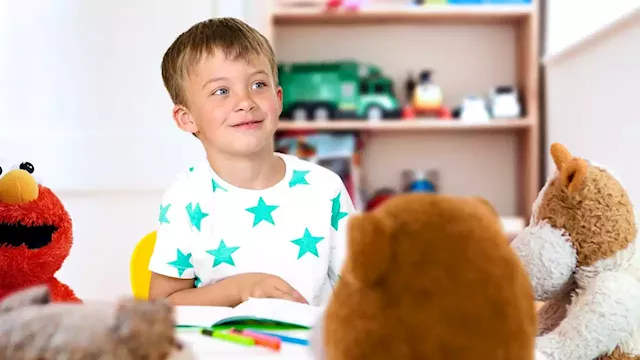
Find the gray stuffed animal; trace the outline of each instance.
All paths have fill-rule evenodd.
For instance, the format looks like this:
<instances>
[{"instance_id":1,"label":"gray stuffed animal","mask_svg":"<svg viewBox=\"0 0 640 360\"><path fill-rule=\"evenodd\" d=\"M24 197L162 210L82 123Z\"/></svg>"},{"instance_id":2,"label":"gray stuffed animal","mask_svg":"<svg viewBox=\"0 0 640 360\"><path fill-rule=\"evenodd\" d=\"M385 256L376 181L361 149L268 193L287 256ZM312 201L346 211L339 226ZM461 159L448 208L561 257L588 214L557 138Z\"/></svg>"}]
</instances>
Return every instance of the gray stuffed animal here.
<instances>
[{"instance_id":1,"label":"gray stuffed animal","mask_svg":"<svg viewBox=\"0 0 640 360\"><path fill-rule=\"evenodd\" d=\"M8 296L0 302L0 360L80 360L89 359L112 360L132 360L136 359L157 360L182 360L193 359L191 352L178 341L175 334L173 308L165 302L150 302L128 299L113 303L77 304L51 302L49 290L46 286L38 286L21 291Z\"/></svg>"}]
</instances>

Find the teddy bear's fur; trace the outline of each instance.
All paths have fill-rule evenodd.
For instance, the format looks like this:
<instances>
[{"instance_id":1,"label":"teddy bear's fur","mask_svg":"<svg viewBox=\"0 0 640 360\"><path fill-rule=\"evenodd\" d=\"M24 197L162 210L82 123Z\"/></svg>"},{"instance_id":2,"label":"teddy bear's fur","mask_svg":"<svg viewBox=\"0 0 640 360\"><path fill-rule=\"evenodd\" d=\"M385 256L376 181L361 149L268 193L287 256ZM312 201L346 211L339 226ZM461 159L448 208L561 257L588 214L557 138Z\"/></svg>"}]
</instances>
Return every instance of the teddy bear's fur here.
<instances>
[{"instance_id":1,"label":"teddy bear's fur","mask_svg":"<svg viewBox=\"0 0 640 360\"><path fill-rule=\"evenodd\" d=\"M312 343L317 357L333 360L421 359L440 360L462 359L485 360L530 360L534 358L534 342L536 331L536 317L532 290L527 275L510 247L495 210L484 199L427 194L403 194L392 198L371 212L355 215L348 221L348 257L332 297L312 336Z\"/></svg>"},{"instance_id":2,"label":"teddy bear's fur","mask_svg":"<svg viewBox=\"0 0 640 360\"><path fill-rule=\"evenodd\" d=\"M122 300L116 303L79 304L75 303L52 303L49 289L45 286L37 286L8 295L0 304L0 360L87 360L91 359L110 360L179 360L193 359L190 350L180 344L175 335L173 310L167 303L132 300Z\"/></svg>"},{"instance_id":3,"label":"teddy bear's fur","mask_svg":"<svg viewBox=\"0 0 640 360\"><path fill-rule=\"evenodd\" d=\"M561 144L556 143L551 146L551 153L556 169L544 186L534 204L530 224L512 243L513 248L520 257L532 280L536 299L545 303L539 312L539 335L536 348L549 360L640 360L640 269L636 252L637 230L634 209L627 193L616 177L606 169L574 156Z\"/></svg>"}]
</instances>

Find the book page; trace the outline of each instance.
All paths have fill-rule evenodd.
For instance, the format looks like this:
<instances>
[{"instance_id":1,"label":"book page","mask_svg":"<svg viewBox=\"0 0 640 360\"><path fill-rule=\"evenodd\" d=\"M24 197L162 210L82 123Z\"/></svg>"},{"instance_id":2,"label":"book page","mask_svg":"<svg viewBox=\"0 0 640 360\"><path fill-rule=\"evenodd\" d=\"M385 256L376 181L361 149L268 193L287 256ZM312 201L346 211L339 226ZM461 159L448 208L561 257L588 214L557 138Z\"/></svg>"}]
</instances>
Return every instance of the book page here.
<instances>
[{"instance_id":1,"label":"book page","mask_svg":"<svg viewBox=\"0 0 640 360\"><path fill-rule=\"evenodd\" d=\"M250 298L249 300L239 305L233 309L233 317L249 317L286 323L307 327L312 327L315 323L323 310L318 307L286 300L266 298Z\"/></svg>"},{"instance_id":2,"label":"book page","mask_svg":"<svg viewBox=\"0 0 640 360\"><path fill-rule=\"evenodd\" d=\"M179 326L210 327L217 322L233 315L233 308L227 307L203 306L181 306L174 306L176 325Z\"/></svg>"}]
</instances>

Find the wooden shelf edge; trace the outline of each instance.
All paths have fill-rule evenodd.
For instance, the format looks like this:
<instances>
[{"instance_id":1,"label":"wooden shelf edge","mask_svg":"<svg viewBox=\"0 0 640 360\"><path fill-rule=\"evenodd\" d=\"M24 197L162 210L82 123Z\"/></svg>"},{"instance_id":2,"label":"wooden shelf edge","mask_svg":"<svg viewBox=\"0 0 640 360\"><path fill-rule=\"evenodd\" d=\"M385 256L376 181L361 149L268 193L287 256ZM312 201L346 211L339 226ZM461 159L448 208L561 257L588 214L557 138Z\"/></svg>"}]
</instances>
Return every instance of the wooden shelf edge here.
<instances>
[{"instance_id":1,"label":"wooden shelf edge","mask_svg":"<svg viewBox=\"0 0 640 360\"><path fill-rule=\"evenodd\" d=\"M454 5L408 6L379 6L367 8L355 12L341 11L328 12L323 10L313 9L279 9L273 15L273 21L276 25L299 24L316 24L337 23L346 24L395 22L441 20L453 21L457 20L464 21L490 21L519 20L526 18L534 13L534 6L530 4L510 4L504 5L496 4L494 5Z\"/></svg>"},{"instance_id":2,"label":"wooden shelf edge","mask_svg":"<svg viewBox=\"0 0 640 360\"><path fill-rule=\"evenodd\" d=\"M426 119L404 120L397 119L371 122L366 120L334 120L323 122L316 122L312 121L306 122L285 121L281 120L278 127L278 131L364 131L387 132L391 131L395 132L410 131L487 131L528 129L535 123L529 119L526 118L522 119L501 119L491 120L485 123L467 123L457 120L438 120Z\"/></svg>"}]
</instances>

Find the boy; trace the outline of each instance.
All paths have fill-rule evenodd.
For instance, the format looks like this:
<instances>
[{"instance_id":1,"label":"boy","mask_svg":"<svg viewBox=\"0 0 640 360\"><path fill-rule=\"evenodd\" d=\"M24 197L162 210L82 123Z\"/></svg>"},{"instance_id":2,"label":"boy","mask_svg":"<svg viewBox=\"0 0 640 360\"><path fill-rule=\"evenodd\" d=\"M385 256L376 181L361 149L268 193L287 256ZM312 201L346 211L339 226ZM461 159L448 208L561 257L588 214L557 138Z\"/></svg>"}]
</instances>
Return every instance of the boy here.
<instances>
[{"instance_id":1,"label":"boy","mask_svg":"<svg viewBox=\"0 0 640 360\"><path fill-rule=\"evenodd\" d=\"M179 176L165 193L161 204L156 244L149 266L151 272L150 299L166 298L174 305L235 306L251 297L281 298L316 305L324 305L338 276L345 253L345 236L348 215L354 212L353 204L339 176L324 167L284 154L275 153L273 139L282 109L282 90L277 82L277 66L272 47L261 34L241 21L229 18L219 18L198 23L177 38L167 51L162 62L163 80L174 104L173 117L179 129L194 134L204 147L207 159Z\"/></svg>"}]
</instances>

